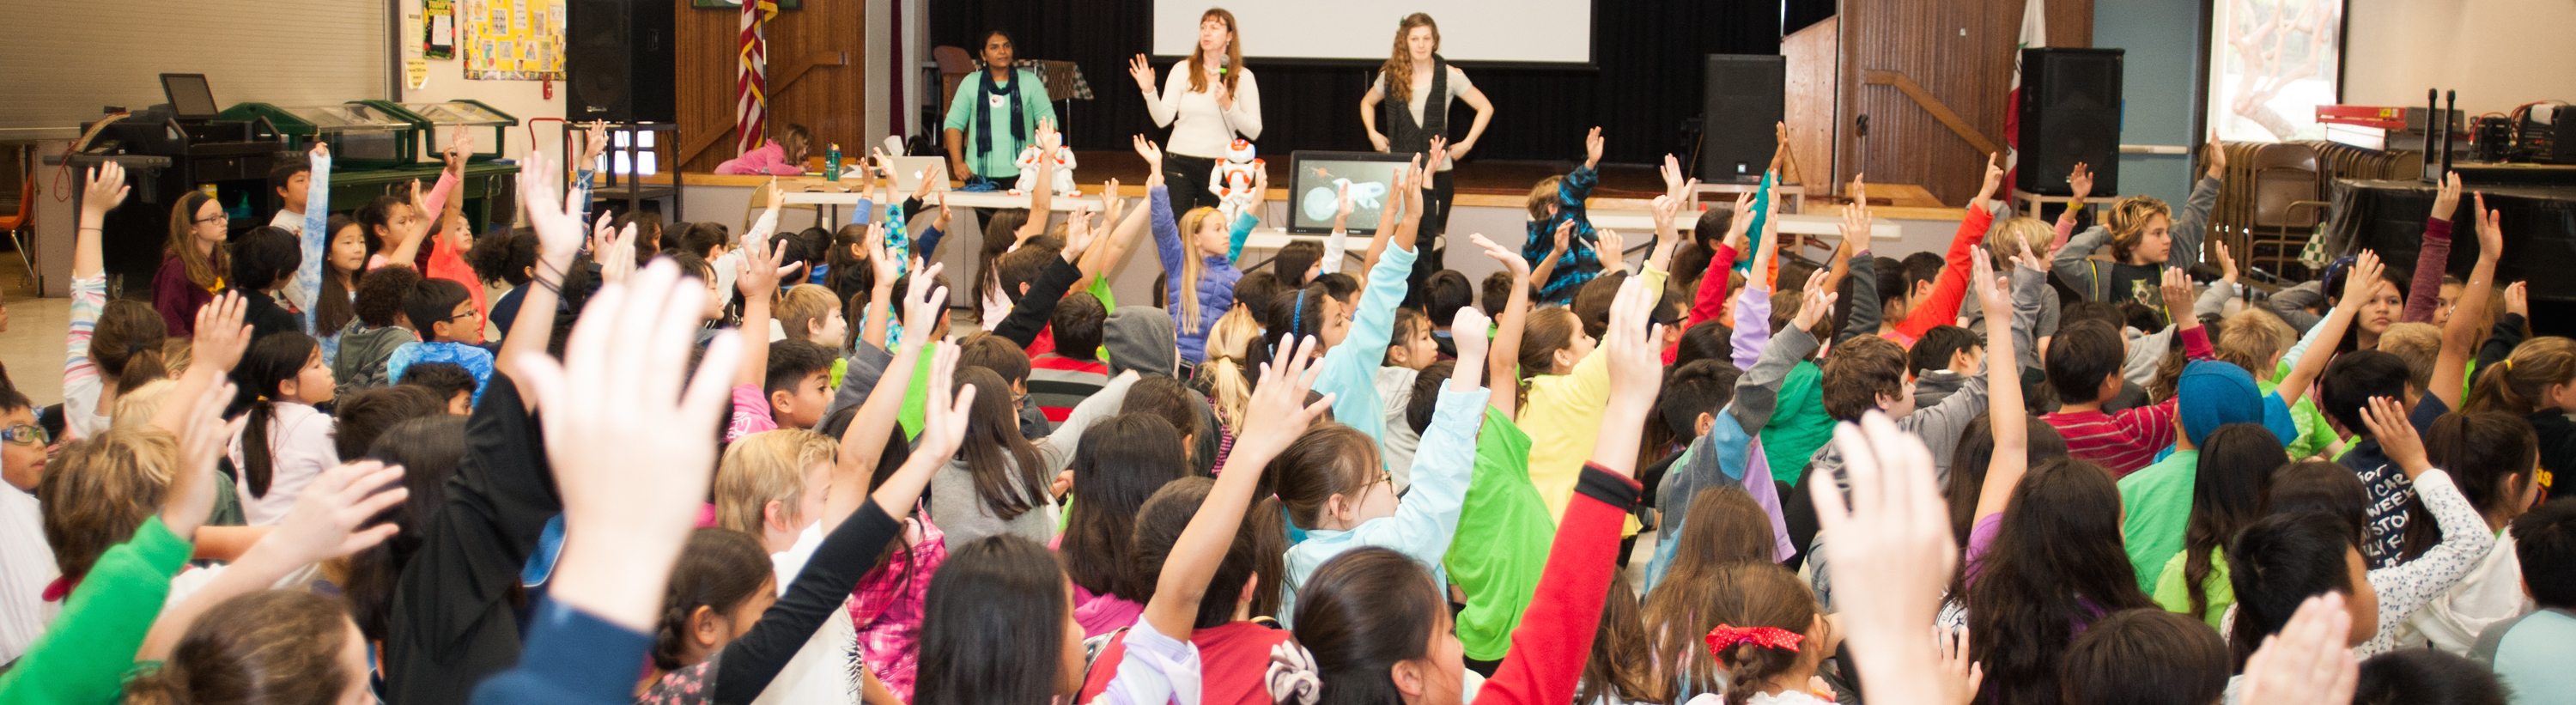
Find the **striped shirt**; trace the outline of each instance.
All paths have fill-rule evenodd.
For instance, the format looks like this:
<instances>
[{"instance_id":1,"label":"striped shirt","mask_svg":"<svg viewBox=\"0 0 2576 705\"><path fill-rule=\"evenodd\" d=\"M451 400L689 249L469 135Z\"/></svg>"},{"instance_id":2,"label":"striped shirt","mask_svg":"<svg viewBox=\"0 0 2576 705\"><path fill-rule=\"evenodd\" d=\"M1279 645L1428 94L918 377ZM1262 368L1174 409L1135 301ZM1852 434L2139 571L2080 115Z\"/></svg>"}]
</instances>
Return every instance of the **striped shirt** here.
<instances>
[{"instance_id":1,"label":"striped shirt","mask_svg":"<svg viewBox=\"0 0 2576 705\"><path fill-rule=\"evenodd\" d=\"M1099 391L1109 378L1109 368L1105 362L1097 360L1078 360L1050 352L1033 357L1027 382L1029 398L1043 413L1051 427L1062 424L1075 406Z\"/></svg>"},{"instance_id":2,"label":"striped shirt","mask_svg":"<svg viewBox=\"0 0 2576 705\"><path fill-rule=\"evenodd\" d=\"M2065 437L2070 456L2100 464L2119 478L2152 464L2158 451L2175 443L2176 399L2168 398L2156 404L2122 411L2116 415L2094 410L2052 413L2041 417ZM2215 359L2204 327L2194 326L2182 330L2186 355L2191 360Z\"/></svg>"}]
</instances>

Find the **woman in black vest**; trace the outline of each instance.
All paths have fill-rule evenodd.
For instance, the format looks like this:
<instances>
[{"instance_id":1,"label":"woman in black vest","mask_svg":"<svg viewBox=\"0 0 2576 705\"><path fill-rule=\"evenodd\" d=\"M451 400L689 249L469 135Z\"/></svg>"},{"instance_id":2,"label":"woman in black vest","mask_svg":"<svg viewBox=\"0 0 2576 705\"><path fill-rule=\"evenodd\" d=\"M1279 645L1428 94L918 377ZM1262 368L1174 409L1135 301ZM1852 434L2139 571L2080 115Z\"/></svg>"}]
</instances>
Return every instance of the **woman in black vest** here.
<instances>
[{"instance_id":1,"label":"woman in black vest","mask_svg":"<svg viewBox=\"0 0 2576 705\"><path fill-rule=\"evenodd\" d=\"M1451 100L1462 100L1475 110L1474 120L1464 139L1453 139L1448 148L1449 158L1435 168L1419 231L1425 236L1409 289L1408 302L1417 300L1430 274L1443 268L1439 245L1453 197L1452 166L1474 148L1493 114L1493 105L1462 71L1449 65L1436 53L1441 40L1435 21L1427 14L1414 12L1401 20L1390 59L1384 64L1377 80L1360 101L1360 113L1373 147L1379 152L1426 153L1432 137L1448 135L1448 114ZM1378 108L1384 107L1383 123Z\"/></svg>"}]
</instances>

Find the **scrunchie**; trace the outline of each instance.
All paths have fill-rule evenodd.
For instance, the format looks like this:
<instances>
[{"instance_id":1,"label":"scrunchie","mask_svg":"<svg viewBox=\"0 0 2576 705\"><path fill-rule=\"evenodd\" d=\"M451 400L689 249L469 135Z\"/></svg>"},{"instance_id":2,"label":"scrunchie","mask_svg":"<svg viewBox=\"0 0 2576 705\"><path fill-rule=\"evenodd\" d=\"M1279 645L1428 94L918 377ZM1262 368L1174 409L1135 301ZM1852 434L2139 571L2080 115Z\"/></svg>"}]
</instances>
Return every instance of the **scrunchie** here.
<instances>
[{"instance_id":1,"label":"scrunchie","mask_svg":"<svg viewBox=\"0 0 2576 705\"><path fill-rule=\"evenodd\" d=\"M1758 627L1740 628L1722 624L1715 628L1704 638L1713 655L1723 659L1722 652L1735 646L1748 643L1767 648L1782 649L1795 653L1799 651L1799 645L1805 637L1801 634L1773 627Z\"/></svg>"},{"instance_id":2,"label":"scrunchie","mask_svg":"<svg viewBox=\"0 0 2576 705\"><path fill-rule=\"evenodd\" d=\"M1292 696L1298 705L1315 705L1320 696L1320 680L1313 656L1305 648L1293 642L1285 642L1272 646L1265 676L1268 692L1273 702L1286 703Z\"/></svg>"}]
</instances>

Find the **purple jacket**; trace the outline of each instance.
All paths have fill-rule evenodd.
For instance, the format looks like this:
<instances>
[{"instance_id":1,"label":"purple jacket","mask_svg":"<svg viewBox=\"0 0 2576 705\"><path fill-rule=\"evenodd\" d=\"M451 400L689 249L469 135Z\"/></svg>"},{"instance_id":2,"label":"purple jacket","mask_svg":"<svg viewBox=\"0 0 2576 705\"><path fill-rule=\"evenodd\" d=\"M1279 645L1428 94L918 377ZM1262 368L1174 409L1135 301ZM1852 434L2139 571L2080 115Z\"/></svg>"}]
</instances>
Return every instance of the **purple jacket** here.
<instances>
[{"instance_id":1,"label":"purple jacket","mask_svg":"<svg viewBox=\"0 0 2576 705\"><path fill-rule=\"evenodd\" d=\"M1205 340L1215 324L1234 304L1234 288L1243 275L1228 256L1204 256L1196 292L1200 319L1196 327L1187 325L1179 307L1183 290L1184 258L1190 250L1170 213L1168 187L1157 186L1150 190L1151 222L1159 257L1167 273L1166 306L1174 320L1179 352L1182 359L1193 365L1205 361ZM1247 235L1259 221L1257 216L1247 213L1239 218L1231 229L1232 254L1238 254Z\"/></svg>"}]
</instances>

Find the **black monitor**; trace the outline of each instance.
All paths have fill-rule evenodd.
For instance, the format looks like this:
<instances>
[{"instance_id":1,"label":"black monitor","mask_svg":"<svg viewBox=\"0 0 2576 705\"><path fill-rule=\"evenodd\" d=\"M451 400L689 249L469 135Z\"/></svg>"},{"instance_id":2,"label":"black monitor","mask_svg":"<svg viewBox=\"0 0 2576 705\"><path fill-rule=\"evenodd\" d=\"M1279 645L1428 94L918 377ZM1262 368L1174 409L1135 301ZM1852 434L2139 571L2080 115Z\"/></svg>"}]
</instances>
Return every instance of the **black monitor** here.
<instances>
[{"instance_id":1,"label":"black monitor","mask_svg":"<svg viewBox=\"0 0 2576 705\"><path fill-rule=\"evenodd\" d=\"M1288 195L1289 232L1299 234L1330 234L1338 205L1337 188L1343 180L1350 181L1354 207L1346 225L1352 234L1374 235L1380 224L1381 217L1390 200L1394 172L1413 158L1412 154L1366 152L1294 151L1291 156L1293 174Z\"/></svg>"},{"instance_id":2,"label":"black monitor","mask_svg":"<svg viewBox=\"0 0 2576 705\"><path fill-rule=\"evenodd\" d=\"M213 120L220 111L211 94L210 86L204 74L186 74L164 73L159 75L167 100L177 118L183 120Z\"/></svg>"}]
</instances>

